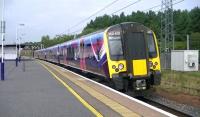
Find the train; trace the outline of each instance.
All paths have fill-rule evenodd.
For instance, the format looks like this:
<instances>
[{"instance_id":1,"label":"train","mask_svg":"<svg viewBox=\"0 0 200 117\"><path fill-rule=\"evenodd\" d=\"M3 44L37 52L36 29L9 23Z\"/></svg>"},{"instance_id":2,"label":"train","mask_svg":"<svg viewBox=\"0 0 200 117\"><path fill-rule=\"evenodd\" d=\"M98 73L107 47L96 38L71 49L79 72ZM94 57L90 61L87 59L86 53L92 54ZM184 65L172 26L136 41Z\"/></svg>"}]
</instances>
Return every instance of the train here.
<instances>
[{"instance_id":1,"label":"train","mask_svg":"<svg viewBox=\"0 0 200 117\"><path fill-rule=\"evenodd\" d=\"M38 50L35 51L35 56L36 58L52 62L77 69L84 72L89 73L95 74L104 78L108 81L111 86L117 90L122 90L129 91L127 90L136 91L141 91L150 89L153 85L159 85L161 81L161 70L159 50L158 45L158 41L154 32L149 28L140 23L134 22L124 22L106 28L80 37L54 46Z\"/></svg>"}]
</instances>

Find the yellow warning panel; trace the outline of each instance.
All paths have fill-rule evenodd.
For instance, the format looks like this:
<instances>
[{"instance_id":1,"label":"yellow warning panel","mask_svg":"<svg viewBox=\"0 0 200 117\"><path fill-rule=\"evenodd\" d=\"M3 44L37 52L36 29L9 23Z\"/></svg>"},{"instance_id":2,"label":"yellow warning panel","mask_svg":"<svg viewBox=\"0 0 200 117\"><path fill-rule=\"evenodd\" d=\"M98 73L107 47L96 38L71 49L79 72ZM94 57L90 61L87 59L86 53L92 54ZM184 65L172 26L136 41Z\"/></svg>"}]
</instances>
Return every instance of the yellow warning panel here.
<instances>
[{"instance_id":1,"label":"yellow warning panel","mask_svg":"<svg viewBox=\"0 0 200 117\"><path fill-rule=\"evenodd\" d=\"M134 76L142 76L147 75L147 64L146 59L143 59L139 60L133 60L133 72Z\"/></svg>"}]
</instances>

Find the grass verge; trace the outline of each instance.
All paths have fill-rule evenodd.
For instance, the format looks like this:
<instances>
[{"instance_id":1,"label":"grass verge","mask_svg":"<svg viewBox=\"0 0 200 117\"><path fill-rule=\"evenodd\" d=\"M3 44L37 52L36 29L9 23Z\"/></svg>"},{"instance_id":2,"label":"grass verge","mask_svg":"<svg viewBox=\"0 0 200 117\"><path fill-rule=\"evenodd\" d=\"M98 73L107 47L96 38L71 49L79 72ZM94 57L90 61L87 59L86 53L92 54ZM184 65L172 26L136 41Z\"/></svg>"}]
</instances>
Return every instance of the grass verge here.
<instances>
[{"instance_id":1,"label":"grass verge","mask_svg":"<svg viewBox=\"0 0 200 117\"><path fill-rule=\"evenodd\" d=\"M157 87L163 90L165 90L169 92L176 93L183 93L188 94L194 96L200 96L200 72L182 72L169 70L166 70L162 71L162 78L161 85Z\"/></svg>"}]
</instances>

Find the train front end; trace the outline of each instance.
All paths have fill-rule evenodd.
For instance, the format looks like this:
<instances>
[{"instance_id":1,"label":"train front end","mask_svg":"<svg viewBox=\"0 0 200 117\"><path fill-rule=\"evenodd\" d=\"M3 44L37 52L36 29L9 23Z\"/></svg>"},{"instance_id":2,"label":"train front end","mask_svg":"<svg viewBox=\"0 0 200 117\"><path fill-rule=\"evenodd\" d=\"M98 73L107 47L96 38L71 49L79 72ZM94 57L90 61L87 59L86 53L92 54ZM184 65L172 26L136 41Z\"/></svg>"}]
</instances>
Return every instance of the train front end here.
<instances>
[{"instance_id":1,"label":"train front end","mask_svg":"<svg viewBox=\"0 0 200 117\"><path fill-rule=\"evenodd\" d=\"M114 84L115 88L119 90L122 89L129 90L127 89L139 90L143 90L147 89L152 85L156 85L160 84L161 77L160 74L160 59L159 54L156 37L155 36L153 32L148 28L138 23L130 22L126 23L124 23L116 25L109 27L106 31L104 40L106 43L107 56L109 73L111 80Z\"/></svg>"}]
</instances>

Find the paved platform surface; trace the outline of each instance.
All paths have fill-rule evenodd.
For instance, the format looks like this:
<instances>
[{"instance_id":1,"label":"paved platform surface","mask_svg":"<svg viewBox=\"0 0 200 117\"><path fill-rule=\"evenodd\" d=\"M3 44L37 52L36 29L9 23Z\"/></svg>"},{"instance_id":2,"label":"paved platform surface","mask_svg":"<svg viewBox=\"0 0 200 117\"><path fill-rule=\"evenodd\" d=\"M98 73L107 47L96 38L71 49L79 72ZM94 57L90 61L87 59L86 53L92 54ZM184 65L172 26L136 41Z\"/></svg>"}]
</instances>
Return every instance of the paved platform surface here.
<instances>
[{"instance_id":1,"label":"paved platform surface","mask_svg":"<svg viewBox=\"0 0 200 117\"><path fill-rule=\"evenodd\" d=\"M53 77L48 71L44 69L41 65L34 61L25 61L25 69L23 69L24 65L23 60L18 67L15 67L15 61L6 61L5 64L5 81L0 81L0 117L92 117L95 115L86 108L64 87L57 81Z\"/></svg>"},{"instance_id":2,"label":"paved platform surface","mask_svg":"<svg viewBox=\"0 0 200 117\"><path fill-rule=\"evenodd\" d=\"M169 117L174 117L176 116L172 114L155 107L136 99L119 92L96 82L65 69L56 65L47 62L41 61L40 62L40 63L52 72L61 80L65 82L77 92L78 92L81 97L82 97L88 102L104 116L111 117L123 116L128 117L142 117L140 116L149 117L166 117L171 116Z\"/></svg>"},{"instance_id":3,"label":"paved platform surface","mask_svg":"<svg viewBox=\"0 0 200 117\"><path fill-rule=\"evenodd\" d=\"M5 63L5 70L6 72L5 77L5 81L0 81L0 117L91 117L95 116L102 117L119 117L123 116L128 117L139 117L143 116L148 117L160 117L173 116L171 114L151 106L135 99L128 97L124 94L90 80L72 72L53 64L44 61L34 60L30 60L21 62L17 68L14 61L9 61Z\"/></svg>"}]
</instances>

